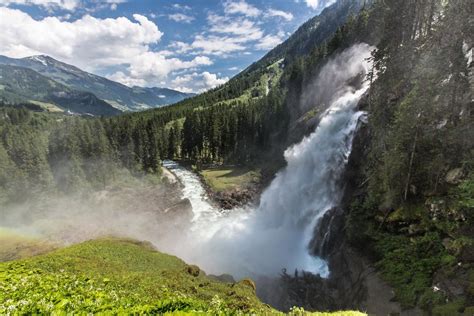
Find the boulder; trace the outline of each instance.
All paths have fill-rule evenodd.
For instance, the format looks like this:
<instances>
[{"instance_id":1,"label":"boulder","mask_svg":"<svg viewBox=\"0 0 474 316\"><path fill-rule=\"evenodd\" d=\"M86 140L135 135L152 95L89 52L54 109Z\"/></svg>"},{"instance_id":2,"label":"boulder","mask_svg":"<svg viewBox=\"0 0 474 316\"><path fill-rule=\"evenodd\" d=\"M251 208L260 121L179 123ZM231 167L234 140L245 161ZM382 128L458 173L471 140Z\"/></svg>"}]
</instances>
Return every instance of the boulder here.
<instances>
[{"instance_id":1,"label":"boulder","mask_svg":"<svg viewBox=\"0 0 474 316\"><path fill-rule=\"evenodd\" d=\"M447 172L445 179L446 182L452 184L459 184L461 181L464 175L462 168L456 168Z\"/></svg>"},{"instance_id":2,"label":"boulder","mask_svg":"<svg viewBox=\"0 0 474 316\"><path fill-rule=\"evenodd\" d=\"M183 199L177 203L166 209L165 209L163 213L165 214L168 219L186 219L190 221L193 218L194 214L192 210L192 206L190 201L186 198L187 199Z\"/></svg>"},{"instance_id":3,"label":"boulder","mask_svg":"<svg viewBox=\"0 0 474 316\"><path fill-rule=\"evenodd\" d=\"M198 277L201 271L199 267L195 265L187 265L186 268L186 272L191 275L195 277Z\"/></svg>"},{"instance_id":4,"label":"boulder","mask_svg":"<svg viewBox=\"0 0 474 316\"><path fill-rule=\"evenodd\" d=\"M237 284L239 284L252 288L255 293L256 289L256 286L254 281L248 278L242 280Z\"/></svg>"}]
</instances>

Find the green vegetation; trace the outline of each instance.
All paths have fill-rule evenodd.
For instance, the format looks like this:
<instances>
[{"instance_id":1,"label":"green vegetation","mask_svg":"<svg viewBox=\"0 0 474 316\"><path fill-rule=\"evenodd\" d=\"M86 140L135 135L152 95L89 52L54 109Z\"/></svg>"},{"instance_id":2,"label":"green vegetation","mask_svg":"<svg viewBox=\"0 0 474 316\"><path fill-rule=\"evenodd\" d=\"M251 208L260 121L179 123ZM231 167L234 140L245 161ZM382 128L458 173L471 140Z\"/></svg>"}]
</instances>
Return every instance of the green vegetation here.
<instances>
[{"instance_id":1,"label":"green vegetation","mask_svg":"<svg viewBox=\"0 0 474 316\"><path fill-rule=\"evenodd\" d=\"M396 298L404 307L418 306L437 315L459 315L473 304L473 296L463 279L472 272L472 259L466 254L471 253L474 240L472 232L473 208L472 197L474 193L472 179L473 155L472 119L465 109L473 105L469 97L472 86L468 81L469 65L463 53L463 41L473 29L466 26L470 14L468 1L420 1L415 6L411 0L376 2L369 14L381 21L380 38L373 59L377 77L372 84L367 106L370 114L367 130L371 137L366 154L367 159L361 163L358 182L365 191L352 205L347 221L347 230L350 241L374 259L384 278L394 287ZM454 294L442 283L447 279L454 284L459 294ZM459 175L450 180L449 173Z\"/></svg>"},{"instance_id":2,"label":"green vegetation","mask_svg":"<svg viewBox=\"0 0 474 316\"><path fill-rule=\"evenodd\" d=\"M301 308L294 308L287 314L290 316L363 316L368 314L354 311L348 311L328 312L308 312Z\"/></svg>"},{"instance_id":3,"label":"green vegetation","mask_svg":"<svg viewBox=\"0 0 474 316\"><path fill-rule=\"evenodd\" d=\"M241 188L247 187L248 186L259 182L261 177L260 172L252 170L248 168L240 167L236 167L222 166L209 169L203 169L199 171L203 178L206 183L210 186L213 191L217 192Z\"/></svg>"},{"instance_id":4,"label":"green vegetation","mask_svg":"<svg viewBox=\"0 0 474 316\"><path fill-rule=\"evenodd\" d=\"M251 312L263 313L272 310L258 301L252 288L241 284L228 284L208 279L202 271L197 275L189 273L189 267L178 258L160 253L147 244L124 239L103 239L87 242L55 251L51 253L18 261L0 264L0 313L12 312L19 313L48 313L61 311L95 313L100 312L123 313L162 313L176 311L220 313Z\"/></svg>"},{"instance_id":5,"label":"green vegetation","mask_svg":"<svg viewBox=\"0 0 474 316\"><path fill-rule=\"evenodd\" d=\"M0 111L0 203L10 203L32 195L58 190L68 192L81 188L100 189L111 183L124 171L136 176L159 173L161 159L182 159L196 165L211 163L227 165L237 163L240 167L201 171L212 189L219 191L251 181L258 177L249 169L243 169L242 165L259 166L263 161L274 164L288 144L289 128L298 119L309 120L318 114L318 109L302 108L302 94L329 58L360 41L378 46L372 56L373 70L369 77L371 87L363 105L370 114L359 164L352 180L358 189L346 219L346 232L350 243L372 259L386 280L394 287L396 298L405 308L419 306L436 316L471 311L474 300L473 234L472 230L474 201L472 114L472 63L468 64L464 49L472 47L472 5L468 0L442 1L387 0L375 1L356 16L351 15L362 1L342 1L339 9L327 10L324 16L310 20L286 42L224 85L166 108L101 119L75 118L4 107ZM214 294L220 295L215 301L232 311L265 308L259 302L246 305L227 296L224 285L217 283L194 292L192 278L182 280L187 288L175 288L162 277L158 279L174 295L135 277L122 284L123 275L118 272L105 276L91 258L91 271L111 281L96 280L90 293L99 293L110 285L115 294L105 294L105 301L124 310L132 305L164 311L177 309L211 311ZM43 282L36 272L42 256L19 263L6 264L21 278L31 274L32 282ZM86 272L65 267L68 277L82 284L91 278ZM435 279L440 282L447 279L457 283L456 295L445 289L434 291ZM94 310L96 299L77 287L85 311ZM133 281L144 297L135 297L130 293ZM61 282L56 270L46 270L54 281ZM138 246L121 240L120 245L125 250ZM75 247L55 252L64 262L68 257L60 255ZM150 297L143 293L153 287L158 295ZM98 241L76 246L81 247L115 241ZM55 308L62 298L43 308ZM180 269L178 273L169 275L170 279L182 277ZM125 268L108 256L114 266ZM61 309L72 308L67 301ZM1 83L5 92L8 83ZM18 299L28 292L18 293Z\"/></svg>"},{"instance_id":6,"label":"green vegetation","mask_svg":"<svg viewBox=\"0 0 474 316\"><path fill-rule=\"evenodd\" d=\"M0 314L14 313L23 314L75 313L140 314L205 314L222 315L245 314L281 314L258 300L252 287L245 282L235 283L224 283L208 277L197 267L188 265L178 258L155 251L149 244L126 239L117 239L107 238L88 242L57 250L47 254L17 261L0 263ZM300 309L294 309L289 315L327 315L358 316L363 314L354 312L324 313L307 313Z\"/></svg>"}]
</instances>

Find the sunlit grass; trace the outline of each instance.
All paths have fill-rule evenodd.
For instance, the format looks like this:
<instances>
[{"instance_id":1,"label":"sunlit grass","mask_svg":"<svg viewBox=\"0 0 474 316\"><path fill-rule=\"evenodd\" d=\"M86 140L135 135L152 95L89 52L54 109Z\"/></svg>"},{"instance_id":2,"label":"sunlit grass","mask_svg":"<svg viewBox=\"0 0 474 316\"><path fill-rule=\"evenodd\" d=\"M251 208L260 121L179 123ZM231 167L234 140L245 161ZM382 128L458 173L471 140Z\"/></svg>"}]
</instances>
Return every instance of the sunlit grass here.
<instances>
[{"instance_id":1,"label":"sunlit grass","mask_svg":"<svg viewBox=\"0 0 474 316\"><path fill-rule=\"evenodd\" d=\"M205 182L216 192L224 191L229 190L245 187L260 180L261 176L260 172L257 170L253 170L243 167L232 167L224 166L216 168L208 169L203 169L201 172Z\"/></svg>"}]
</instances>

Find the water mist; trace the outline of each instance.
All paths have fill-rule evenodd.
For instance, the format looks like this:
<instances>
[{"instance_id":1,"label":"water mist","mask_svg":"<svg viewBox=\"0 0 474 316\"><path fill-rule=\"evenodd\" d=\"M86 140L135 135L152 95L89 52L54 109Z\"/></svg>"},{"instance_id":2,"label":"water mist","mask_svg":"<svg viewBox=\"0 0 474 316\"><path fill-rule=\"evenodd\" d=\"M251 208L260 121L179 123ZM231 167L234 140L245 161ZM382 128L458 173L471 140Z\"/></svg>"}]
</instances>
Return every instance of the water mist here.
<instances>
[{"instance_id":1,"label":"water mist","mask_svg":"<svg viewBox=\"0 0 474 316\"><path fill-rule=\"evenodd\" d=\"M262 195L260 204L256 209L248 208L235 209L225 213L208 202L198 177L191 172L171 162L166 164L184 184L183 197L190 199L193 209L190 219L186 217L187 224L161 222L156 210L167 206L161 205L154 192L142 199L133 194L127 195L128 190L116 193L97 192L97 197L68 197L51 201L44 205L21 206L0 212L1 226L37 236L69 243L73 243L108 234L150 241L161 251L176 255L188 262L197 264L207 272L215 274L230 273L237 278L260 275L275 276L285 267L289 272L296 268L324 275L328 274L327 266L321 259L311 256L307 248L317 221L330 209L339 203L343 191L339 183L351 149L352 140L359 120L364 114L356 110L356 106L369 84L362 80L369 68L368 59L372 48L364 43L348 49L329 61L302 95L304 103L316 105L321 111L319 124L313 133L285 151L286 167L278 173L273 181Z\"/></svg>"},{"instance_id":2,"label":"water mist","mask_svg":"<svg viewBox=\"0 0 474 316\"><path fill-rule=\"evenodd\" d=\"M191 199L196 215L193 226L186 241L193 246L180 249L169 249L185 259L197 263L210 273L230 273L237 277L261 275L277 275L284 268L288 270L301 269L327 276L328 270L325 262L318 258L310 255L307 248L317 221L330 209L337 205L340 201L343 191L339 183L351 150L353 137L360 119L365 113L356 110L357 103L368 88L368 82L364 79L369 69L368 58L372 49L369 45L359 44L348 49L327 63L304 95L305 98L314 97L315 102L327 102L328 106L320 116L320 123L313 133L285 151L286 167L278 173L273 181L263 194L258 208L234 210L225 217L214 211L198 209L200 207L213 208L209 205L195 205ZM184 170L176 172L182 178Z\"/></svg>"}]
</instances>

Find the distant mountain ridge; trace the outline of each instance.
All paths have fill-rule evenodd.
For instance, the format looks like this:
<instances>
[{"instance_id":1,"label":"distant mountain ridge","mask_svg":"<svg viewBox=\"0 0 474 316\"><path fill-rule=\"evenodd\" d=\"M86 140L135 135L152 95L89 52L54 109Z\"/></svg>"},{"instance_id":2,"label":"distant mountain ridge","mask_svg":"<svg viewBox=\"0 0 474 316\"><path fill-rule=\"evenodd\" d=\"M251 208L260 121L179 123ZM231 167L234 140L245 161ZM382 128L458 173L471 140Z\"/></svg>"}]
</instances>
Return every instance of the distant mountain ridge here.
<instances>
[{"instance_id":1,"label":"distant mountain ridge","mask_svg":"<svg viewBox=\"0 0 474 316\"><path fill-rule=\"evenodd\" d=\"M58 112L67 111L72 113L110 116L119 114L122 112L106 102L96 97L93 93L72 89L31 69L23 67L0 64L0 101L11 104L28 103L34 104L46 110L54 112Z\"/></svg>"},{"instance_id":2,"label":"distant mountain ridge","mask_svg":"<svg viewBox=\"0 0 474 316\"><path fill-rule=\"evenodd\" d=\"M31 69L46 77L50 78L64 85L73 89L92 93L99 98L105 101L114 107L122 111L136 111L154 108L178 102L193 95L195 94L185 93L170 89L155 87L151 88L143 87L129 87L122 84L94 74L86 72L74 66L59 61L49 56L43 55L39 55L18 59L8 57L0 55L0 64L23 67Z\"/></svg>"}]
</instances>

